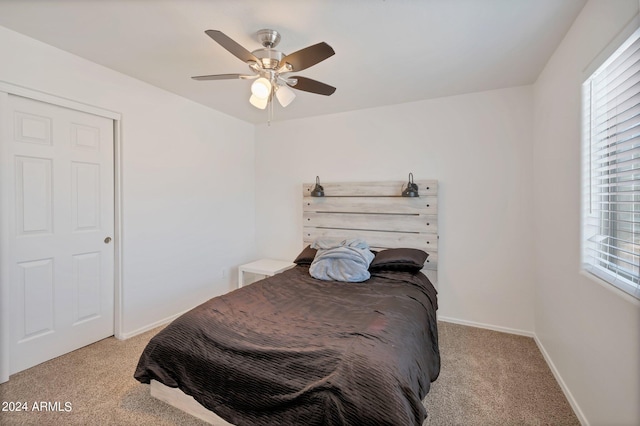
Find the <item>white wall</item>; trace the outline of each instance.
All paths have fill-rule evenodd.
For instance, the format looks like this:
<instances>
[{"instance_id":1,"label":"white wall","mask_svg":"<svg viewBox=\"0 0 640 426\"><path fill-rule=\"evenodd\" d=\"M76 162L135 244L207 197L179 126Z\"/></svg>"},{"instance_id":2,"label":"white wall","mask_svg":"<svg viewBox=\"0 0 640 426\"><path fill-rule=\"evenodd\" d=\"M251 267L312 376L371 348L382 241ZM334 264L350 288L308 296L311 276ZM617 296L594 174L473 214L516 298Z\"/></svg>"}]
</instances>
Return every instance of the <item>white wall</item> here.
<instances>
[{"instance_id":1,"label":"white wall","mask_svg":"<svg viewBox=\"0 0 640 426\"><path fill-rule=\"evenodd\" d=\"M406 180L411 171L416 179L439 179L439 262L438 281L440 316L529 334L533 331L532 290L532 176L531 172L532 140L532 96L530 87L514 88L432 100L259 126L256 133L256 173L257 243L260 255L292 260L302 247L302 182L314 182L316 174L324 181Z\"/></svg>"},{"instance_id":2,"label":"white wall","mask_svg":"<svg viewBox=\"0 0 640 426\"><path fill-rule=\"evenodd\" d=\"M535 332L565 387L571 393L574 406L584 422L593 425L640 425L640 304L580 273L580 171L581 87L583 71L623 28L638 11L638 0L592 1L588 2L540 76L534 87L534 186L536 267L535 286Z\"/></svg>"},{"instance_id":3,"label":"white wall","mask_svg":"<svg viewBox=\"0 0 640 426\"><path fill-rule=\"evenodd\" d=\"M234 277L228 269L254 257L255 214L254 197L254 126L222 114L172 94L11 31L0 26L0 80L117 112L122 113L123 260L123 335L129 335L214 296L228 291L231 280L223 277L222 270Z\"/></svg>"}]
</instances>

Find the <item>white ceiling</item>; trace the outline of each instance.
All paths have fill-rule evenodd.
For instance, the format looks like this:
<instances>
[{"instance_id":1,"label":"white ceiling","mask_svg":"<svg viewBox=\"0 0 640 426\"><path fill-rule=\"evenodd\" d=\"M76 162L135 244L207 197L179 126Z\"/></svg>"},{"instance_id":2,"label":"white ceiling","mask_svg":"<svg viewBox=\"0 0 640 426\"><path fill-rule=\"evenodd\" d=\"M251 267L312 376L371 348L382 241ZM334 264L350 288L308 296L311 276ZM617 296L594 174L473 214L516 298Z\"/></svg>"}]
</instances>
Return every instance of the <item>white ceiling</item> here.
<instances>
[{"instance_id":1,"label":"white ceiling","mask_svg":"<svg viewBox=\"0 0 640 426\"><path fill-rule=\"evenodd\" d=\"M249 104L250 80L194 81L190 77L195 75L250 72L246 65L204 34L207 29L220 30L250 51L261 47L255 37L257 30L267 28L278 30L283 37L277 49L287 54L322 41L332 46L336 55L298 74L336 86L338 91L329 97L298 91L296 100L287 108L275 107L274 121L320 115L533 83L587 0L165 0L0 0L0 25L249 122L265 123L268 115Z\"/></svg>"}]
</instances>

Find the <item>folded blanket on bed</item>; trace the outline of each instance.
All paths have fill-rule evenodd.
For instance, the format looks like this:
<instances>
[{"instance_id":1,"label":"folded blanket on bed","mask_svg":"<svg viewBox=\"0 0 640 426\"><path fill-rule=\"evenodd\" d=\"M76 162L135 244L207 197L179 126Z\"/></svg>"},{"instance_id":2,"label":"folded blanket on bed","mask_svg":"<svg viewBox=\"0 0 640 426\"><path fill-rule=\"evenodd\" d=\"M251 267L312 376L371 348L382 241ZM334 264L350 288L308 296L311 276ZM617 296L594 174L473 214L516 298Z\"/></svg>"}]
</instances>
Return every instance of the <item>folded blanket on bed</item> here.
<instances>
[{"instance_id":1,"label":"folded blanket on bed","mask_svg":"<svg viewBox=\"0 0 640 426\"><path fill-rule=\"evenodd\" d=\"M317 249L317 253L309 269L310 275L314 278L327 281L360 282L368 280L370 276L368 269L371 262L374 258L374 254L370 251L369 246L366 242L360 239L352 239L340 241L318 239L310 247Z\"/></svg>"}]
</instances>

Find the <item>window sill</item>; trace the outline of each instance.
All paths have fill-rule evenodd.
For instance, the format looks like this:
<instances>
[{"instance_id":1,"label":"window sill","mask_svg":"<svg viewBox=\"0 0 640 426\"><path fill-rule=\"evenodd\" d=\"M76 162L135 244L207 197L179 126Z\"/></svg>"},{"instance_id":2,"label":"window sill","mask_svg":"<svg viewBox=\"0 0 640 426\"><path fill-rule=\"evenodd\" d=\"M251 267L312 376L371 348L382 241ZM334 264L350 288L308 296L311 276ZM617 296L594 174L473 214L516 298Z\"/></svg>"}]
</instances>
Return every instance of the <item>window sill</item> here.
<instances>
[{"instance_id":1,"label":"window sill","mask_svg":"<svg viewBox=\"0 0 640 426\"><path fill-rule=\"evenodd\" d=\"M580 268L579 274L598 284L613 293L636 306L640 307L640 299L637 297L628 293L605 280L583 268Z\"/></svg>"}]
</instances>

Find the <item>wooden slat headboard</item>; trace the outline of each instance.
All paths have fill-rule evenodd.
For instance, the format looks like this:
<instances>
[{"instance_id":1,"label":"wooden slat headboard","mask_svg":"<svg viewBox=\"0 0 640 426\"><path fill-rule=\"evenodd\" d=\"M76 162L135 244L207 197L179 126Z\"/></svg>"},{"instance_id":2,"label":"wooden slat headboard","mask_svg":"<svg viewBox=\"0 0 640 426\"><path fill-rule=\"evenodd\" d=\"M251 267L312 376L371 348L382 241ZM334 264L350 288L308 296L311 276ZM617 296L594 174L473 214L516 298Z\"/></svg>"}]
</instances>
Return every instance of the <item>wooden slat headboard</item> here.
<instances>
[{"instance_id":1,"label":"wooden slat headboard","mask_svg":"<svg viewBox=\"0 0 640 426\"><path fill-rule=\"evenodd\" d=\"M435 272L437 268L438 250L437 198L438 184L437 180L422 180L414 182L418 185L420 196L416 198L402 197L401 192L407 181L320 183L324 188L325 197L311 197L310 193L316 183L303 183L303 239L305 244L309 244L319 237L340 238L362 238L375 250L404 247L421 249L430 254L424 269ZM435 274L429 274L431 279Z\"/></svg>"}]
</instances>

